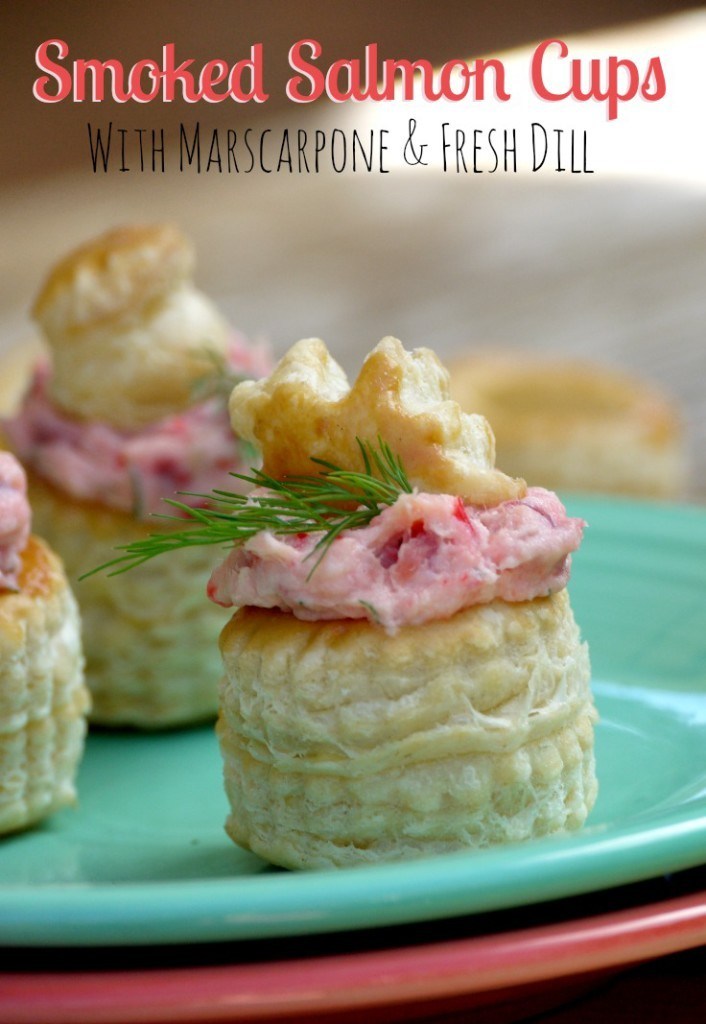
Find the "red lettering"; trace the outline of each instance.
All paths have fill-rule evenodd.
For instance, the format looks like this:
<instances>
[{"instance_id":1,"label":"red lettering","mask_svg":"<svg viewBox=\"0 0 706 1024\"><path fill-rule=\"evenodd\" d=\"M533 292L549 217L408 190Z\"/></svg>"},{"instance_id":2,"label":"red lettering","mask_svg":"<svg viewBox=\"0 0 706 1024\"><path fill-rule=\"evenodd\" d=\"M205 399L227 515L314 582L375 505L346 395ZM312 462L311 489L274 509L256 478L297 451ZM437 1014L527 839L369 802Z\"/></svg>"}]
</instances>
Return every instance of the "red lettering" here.
<instances>
[{"instance_id":1,"label":"red lettering","mask_svg":"<svg viewBox=\"0 0 706 1024\"><path fill-rule=\"evenodd\" d=\"M640 74L636 65L632 60L619 58L611 56L608 60L607 86L602 96L598 91L598 86L594 95L598 98L603 98L607 100L608 118L612 120L618 117L618 107L620 102L629 101L637 95L640 83ZM620 86L621 76L625 87ZM625 72L622 77L620 72Z\"/></svg>"},{"instance_id":2,"label":"red lettering","mask_svg":"<svg viewBox=\"0 0 706 1024\"><path fill-rule=\"evenodd\" d=\"M312 39L306 39L296 42L289 50L289 65L293 70L301 72L301 75L292 76L288 81L285 88L287 97L294 102L301 103L308 103L316 100L325 92L325 77L320 69L308 62L302 55L302 50L305 46L310 52L311 59L316 60L321 56L322 50L321 44L317 41ZM310 85L310 92L302 92L301 87L305 79Z\"/></svg>"},{"instance_id":3,"label":"red lettering","mask_svg":"<svg viewBox=\"0 0 706 1024\"><path fill-rule=\"evenodd\" d=\"M568 69L568 87L564 92L548 86L549 69L544 63L550 47L559 47L559 60L563 60L570 54L567 46L562 40L546 40L535 49L531 64L531 83L539 98L553 102L571 97L580 103L589 100L605 102L608 121L618 118L620 104L634 99L640 93L645 99L654 100L662 98L667 93L663 70L659 58L651 58L643 82L640 70L633 60L611 56L602 59L594 58L584 64L577 58L573 58L562 67L565 74Z\"/></svg>"},{"instance_id":4,"label":"red lettering","mask_svg":"<svg viewBox=\"0 0 706 1024\"><path fill-rule=\"evenodd\" d=\"M69 49L67 43L58 39L50 39L41 44L35 52L35 63L40 70L49 73L36 79L33 85L33 94L35 98L44 103L54 103L62 100L71 94L72 77L68 70L52 61L48 55L49 48L55 48L58 52L58 59L63 60L68 55ZM47 92L46 88L51 79L57 83L57 91L53 93Z\"/></svg>"},{"instance_id":5,"label":"red lettering","mask_svg":"<svg viewBox=\"0 0 706 1024\"><path fill-rule=\"evenodd\" d=\"M215 92L213 87L222 83L228 79L230 70L228 64L219 58L207 62L203 67L199 76L199 87L198 98L210 103L217 103L226 99L229 94L229 89L224 93Z\"/></svg>"},{"instance_id":6,"label":"red lettering","mask_svg":"<svg viewBox=\"0 0 706 1024\"><path fill-rule=\"evenodd\" d=\"M146 59L137 62L131 69L128 78L128 91L130 98L140 103L150 102L158 96L161 86L161 71L156 62L150 59ZM151 80L152 88L148 93L142 85L142 74L146 71Z\"/></svg>"},{"instance_id":7,"label":"red lettering","mask_svg":"<svg viewBox=\"0 0 706 1024\"><path fill-rule=\"evenodd\" d=\"M472 71L471 73L465 61L453 60L445 63L440 70L440 94L448 100L459 100L465 98L469 90ZM460 79L460 88L454 88L454 83ZM459 75L454 77L454 72L458 67Z\"/></svg>"},{"instance_id":8,"label":"red lettering","mask_svg":"<svg viewBox=\"0 0 706 1024\"><path fill-rule=\"evenodd\" d=\"M358 99L360 92L359 74L355 75L357 80L354 88L353 81L353 65L350 60L342 59L333 63L329 68L325 77L325 90L329 98L333 101L339 103L353 98ZM339 85L341 72L345 72L343 88ZM355 61L356 72L359 66Z\"/></svg>"},{"instance_id":9,"label":"red lettering","mask_svg":"<svg viewBox=\"0 0 706 1024\"><path fill-rule=\"evenodd\" d=\"M539 98L545 100L553 102L567 98L571 93L571 88L563 93L551 93L545 85L543 64L546 53L551 46L558 46L561 58L566 57L569 51L567 46L562 40L550 39L539 44L533 53L530 70L532 87Z\"/></svg>"},{"instance_id":10,"label":"red lettering","mask_svg":"<svg viewBox=\"0 0 706 1024\"><path fill-rule=\"evenodd\" d=\"M474 62L473 69L469 73L475 77L474 92L474 99L481 101L485 99L485 77L487 69L493 70L493 93L496 99L507 102L511 97L505 88L505 69L503 63L496 59L479 59Z\"/></svg>"},{"instance_id":11,"label":"red lettering","mask_svg":"<svg viewBox=\"0 0 706 1024\"><path fill-rule=\"evenodd\" d=\"M249 58L238 61L231 67L224 59L209 60L203 66L196 82L192 70L193 58L177 63L174 43L163 45L161 67L154 59L139 60L126 72L121 61L116 59L100 60L92 58L74 60L70 71L50 58L49 53L56 48L59 61L68 57L69 47L63 40L49 39L37 48L35 56L37 67L48 74L37 78L33 85L33 95L42 102L58 102L72 95L75 102L101 102L109 97L122 104L130 100L140 103L147 103L162 95L163 101L168 103L180 98L189 103L201 101L216 103L231 98L237 102L265 102L269 97L263 85L264 52L262 44L251 45ZM56 90L52 93L47 87L51 81L56 83Z\"/></svg>"},{"instance_id":12,"label":"red lettering","mask_svg":"<svg viewBox=\"0 0 706 1024\"><path fill-rule=\"evenodd\" d=\"M90 72L91 86L89 99L95 102L102 102L105 97L105 79L106 71L110 72L111 82L110 94L116 102L124 103L131 97L124 87L124 74L122 63L114 59L110 59L103 62L95 59L77 59L73 65L73 98L75 102L83 102L86 98L86 81Z\"/></svg>"},{"instance_id":13,"label":"red lettering","mask_svg":"<svg viewBox=\"0 0 706 1024\"><path fill-rule=\"evenodd\" d=\"M656 57L651 59L648 65L646 76L641 88L641 94L644 99L651 102L662 99L666 94L666 81L660 58Z\"/></svg>"},{"instance_id":14,"label":"red lettering","mask_svg":"<svg viewBox=\"0 0 706 1024\"><path fill-rule=\"evenodd\" d=\"M442 93L434 91L433 82L433 68L429 61L423 59L412 61L402 59L398 60L386 60L383 65L385 69L385 78L390 77L390 87L393 91L392 76L402 70L403 99L410 100L415 98L415 75L420 73L422 80L422 91L425 99L431 101L441 98ZM394 95L394 90L390 95Z\"/></svg>"},{"instance_id":15,"label":"red lettering","mask_svg":"<svg viewBox=\"0 0 706 1024\"><path fill-rule=\"evenodd\" d=\"M479 60L468 63L460 59L449 60L443 64L437 73L427 59L410 60L405 58L380 60L376 43L366 45L364 60L345 58L334 60L324 72L313 63L322 56L322 46L317 40L305 39L294 44L289 51L289 65L300 74L290 77L285 88L288 99L301 103L312 102L325 95L335 103L389 100L395 99L413 100L419 92L428 102L444 98L455 101L464 99L472 89L475 99L483 99L485 95L485 75L492 72L494 95L501 100L511 99L505 88L504 67L500 60Z\"/></svg>"},{"instance_id":16,"label":"red lettering","mask_svg":"<svg viewBox=\"0 0 706 1024\"><path fill-rule=\"evenodd\" d=\"M163 102L173 102L176 94L176 82L181 83L182 97L187 103L195 103L201 97L195 88L193 77L189 69L193 63L193 59L187 59L177 66L175 64L175 44L169 42L163 46Z\"/></svg>"},{"instance_id":17,"label":"red lettering","mask_svg":"<svg viewBox=\"0 0 706 1024\"><path fill-rule=\"evenodd\" d=\"M252 45L250 58L236 62L231 71L228 79L229 89L229 94L236 102L245 103L251 101L263 103L270 97L264 88L264 51L262 43ZM248 89L244 88L242 79L245 73L249 74L250 84Z\"/></svg>"}]
</instances>

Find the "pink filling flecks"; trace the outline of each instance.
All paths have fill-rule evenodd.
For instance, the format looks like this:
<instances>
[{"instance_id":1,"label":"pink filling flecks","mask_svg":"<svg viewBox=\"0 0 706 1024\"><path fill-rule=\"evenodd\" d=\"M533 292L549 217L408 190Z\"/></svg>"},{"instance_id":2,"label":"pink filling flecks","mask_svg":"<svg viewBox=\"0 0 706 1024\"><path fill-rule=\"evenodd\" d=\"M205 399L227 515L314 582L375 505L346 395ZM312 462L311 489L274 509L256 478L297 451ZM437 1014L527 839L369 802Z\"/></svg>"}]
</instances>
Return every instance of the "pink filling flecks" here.
<instances>
[{"instance_id":1,"label":"pink filling flecks","mask_svg":"<svg viewBox=\"0 0 706 1024\"><path fill-rule=\"evenodd\" d=\"M531 487L524 498L489 508L466 506L455 496L422 493L402 494L394 505L382 511L367 527L346 531L337 537L314 570L320 534L289 536L262 532L235 548L213 573L208 588L209 598L224 606L246 605L282 609L306 620L369 618L393 633L399 627L449 617L463 608L500 598L514 603L553 593L565 587L570 573L570 554L580 546L584 525L583 520L568 517L559 499L549 491Z\"/></svg>"},{"instance_id":2,"label":"pink filling flecks","mask_svg":"<svg viewBox=\"0 0 706 1024\"><path fill-rule=\"evenodd\" d=\"M225 400L211 398L138 431L122 431L103 423L77 421L56 408L48 396L49 368L39 366L18 415L3 425L14 449L25 464L56 487L78 499L97 502L142 518L154 512L169 512L162 499L179 495L179 500L195 505L201 503L199 498L180 494L185 491L206 495L216 488L238 489L239 485L228 473L245 471L240 446L232 434ZM235 335L229 349L229 369L242 376L260 376L269 370L269 359L262 349L252 348Z\"/></svg>"},{"instance_id":3,"label":"pink filling flecks","mask_svg":"<svg viewBox=\"0 0 706 1024\"><path fill-rule=\"evenodd\" d=\"M31 513L26 493L26 482L25 473L15 457L8 452L0 451L0 590L18 590L17 575L21 567L21 554L25 547L29 538L31 522Z\"/></svg>"}]
</instances>

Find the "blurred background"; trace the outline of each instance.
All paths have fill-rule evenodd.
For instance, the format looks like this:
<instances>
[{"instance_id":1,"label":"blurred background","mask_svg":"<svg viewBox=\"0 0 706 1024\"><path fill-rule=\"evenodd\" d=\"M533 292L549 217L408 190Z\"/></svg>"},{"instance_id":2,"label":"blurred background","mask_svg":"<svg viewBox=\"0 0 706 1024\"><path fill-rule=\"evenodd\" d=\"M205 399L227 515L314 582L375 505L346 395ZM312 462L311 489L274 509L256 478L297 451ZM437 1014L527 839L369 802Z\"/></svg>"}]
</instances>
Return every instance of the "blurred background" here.
<instances>
[{"instance_id":1,"label":"blurred background","mask_svg":"<svg viewBox=\"0 0 706 1024\"><path fill-rule=\"evenodd\" d=\"M35 334L27 312L47 270L70 248L118 223L160 219L177 221L195 242L199 282L246 334L267 339L278 354L301 336L321 336L351 374L382 335L396 334L408 348L428 344L450 361L483 351L519 351L532 357L581 359L649 382L682 425L689 462L688 497L706 495L706 434L703 278L706 271L706 166L698 126L702 120L706 26L703 4L685 0L598 0L590 4L575 2L372 0L251 3L229 0L94 3L78 0L39 5L3 3L0 177L0 348L21 346ZM129 154L129 172L92 173L86 124L124 126L134 139L137 128L164 129L169 148L181 123L200 123L206 139L215 131L292 127L326 131L391 124L400 130L412 113L426 126L446 115L471 130L502 122L523 130L540 117L551 130L589 132L591 173L491 174L444 174L437 168L394 168L390 174L274 174L180 173L172 161L164 173L140 172L134 147ZM382 56L442 61L500 53L515 73L516 95L501 111L489 103L444 112L439 104L292 104L284 95L289 45L308 36L321 41L326 65L339 57L361 57L366 43L377 42ZM126 67L174 42L179 60L239 59L258 41L265 45L267 104L106 103L40 103L32 97L35 47L51 37L67 41L70 59L118 57ZM599 104L531 105L526 66L534 44L553 36L570 40L573 54L664 57L669 90L663 103L628 103L614 123ZM601 402L587 413L584 431L607 419Z\"/></svg>"},{"instance_id":2,"label":"blurred background","mask_svg":"<svg viewBox=\"0 0 706 1024\"><path fill-rule=\"evenodd\" d=\"M181 58L193 57L197 65L212 57L244 56L252 42L264 43L271 97L261 114L268 118L290 105L284 96L288 50L293 41L312 35L332 58L358 56L367 42L377 42L385 55L412 59L424 56L436 63L455 57L478 56L546 38L634 22L703 6L696 0L536 0L530 4L520 0L441 0L355 0L269 0L254 3L248 0L118 0L110 3L91 0L61 0L39 5L10 0L2 5L0 81L3 97L0 175L4 181L48 174L83 160L86 108L66 101L52 106L36 102L31 89L37 74L33 55L38 44L49 38L65 39L73 57L120 58L126 67L147 56L160 57L162 44L173 41ZM209 123L230 125L253 120L253 110L224 102L208 110ZM181 101L159 111L159 124L172 125L195 112ZM130 126L154 125L154 103L142 109L133 103L129 112ZM125 109L113 102L101 104L101 118L125 118ZM316 112L298 110L298 119Z\"/></svg>"}]
</instances>

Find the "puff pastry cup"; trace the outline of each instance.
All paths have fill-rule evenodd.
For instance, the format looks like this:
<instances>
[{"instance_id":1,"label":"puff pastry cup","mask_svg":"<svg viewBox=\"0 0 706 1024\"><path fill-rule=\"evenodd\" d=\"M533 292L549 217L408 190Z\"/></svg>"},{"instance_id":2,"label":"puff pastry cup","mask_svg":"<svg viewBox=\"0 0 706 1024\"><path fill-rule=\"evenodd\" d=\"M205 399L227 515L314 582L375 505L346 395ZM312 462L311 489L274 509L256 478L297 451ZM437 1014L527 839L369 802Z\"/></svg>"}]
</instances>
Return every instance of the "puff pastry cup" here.
<instances>
[{"instance_id":1,"label":"puff pastry cup","mask_svg":"<svg viewBox=\"0 0 706 1024\"><path fill-rule=\"evenodd\" d=\"M0 588L0 833L9 833L32 825L76 800L76 774L83 752L89 696L84 683L80 623L78 609L60 560L40 538L31 535L20 555L21 561L16 590Z\"/></svg>"},{"instance_id":2,"label":"puff pastry cup","mask_svg":"<svg viewBox=\"0 0 706 1024\"><path fill-rule=\"evenodd\" d=\"M478 353L458 357L449 363L451 394L462 407L482 413L492 422L499 460L507 471L552 489L616 494L649 499L677 499L685 493L687 474L684 428L674 403L657 387L630 374L580 360L536 358L520 353Z\"/></svg>"},{"instance_id":3,"label":"puff pastry cup","mask_svg":"<svg viewBox=\"0 0 706 1024\"><path fill-rule=\"evenodd\" d=\"M334 868L409 858L529 839L582 826L597 796L589 655L574 619L566 589L517 603L497 598L436 619L432 608L426 622L387 630L373 619L298 617L296 608L240 606L220 636L224 670L217 727L230 809L226 828L233 841L272 862L290 868ZM378 431L409 455L419 489L425 487L425 458L434 484L453 494L480 495L479 505L521 501L525 485L494 470L492 434L482 418L467 419L448 397L448 378L428 349L406 353L395 339L385 339L373 352L350 390L319 341L298 342L267 381L238 386L230 399L234 427L262 446L265 468L313 445L333 462L353 408L353 433L374 439ZM277 445L278 411L288 406L289 429ZM252 572L252 555L245 552L242 572Z\"/></svg>"},{"instance_id":4,"label":"puff pastry cup","mask_svg":"<svg viewBox=\"0 0 706 1024\"><path fill-rule=\"evenodd\" d=\"M129 574L113 576L98 574L79 580L81 575L106 561L117 544L127 544L145 537L154 527L119 512L95 504L73 501L30 471L29 478L36 527L60 549L68 577L77 581L74 591L80 603L91 705L90 719L95 725L157 729L177 727L216 718L221 667L216 642L226 617L221 609L204 600L204 587L214 563L214 553L206 548L184 549L134 569Z\"/></svg>"},{"instance_id":5,"label":"puff pastry cup","mask_svg":"<svg viewBox=\"0 0 706 1024\"><path fill-rule=\"evenodd\" d=\"M293 868L341 867L529 839L582 825L597 795L592 735L594 718L587 648L581 641L564 591L551 597L514 605L498 602L461 611L449 619L402 629L391 638L371 622L303 622L283 612L250 608L239 610L222 633L221 644L226 673L222 691L219 731L230 812L226 829L234 841L275 863Z\"/></svg>"},{"instance_id":6,"label":"puff pastry cup","mask_svg":"<svg viewBox=\"0 0 706 1024\"><path fill-rule=\"evenodd\" d=\"M165 491L151 496L153 507L141 508L141 477L130 461L145 436L171 419L187 418L198 406L198 386L231 356L234 335L213 303L192 284L193 249L178 229L167 224L122 227L93 240L68 255L49 273L32 310L43 332L51 363L46 392L51 413L68 439L86 426L94 430L95 450L127 437L134 446L115 479L121 502L80 492L90 472L69 460L67 472L79 488L65 487L53 450L15 444L11 424L5 426L12 446L26 464L37 529L61 555L72 582L109 560L117 546L128 544L150 532L174 529L177 524L147 518L149 512L174 513L161 499L178 497L179 490L202 490L184 475L182 487L170 482ZM144 565L127 576L93 576L76 583L75 591L83 613L87 677L92 694L91 721L103 725L152 729L185 725L215 717L220 664L214 643L225 620L223 612L203 600L203 591L214 560L213 551L202 548L178 552L172 559ZM178 421L163 455L152 438L152 462L170 467L193 442L200 445L198 421L185 440ZM218 469L220 483L227 484L229 470L237 468L238 442L231 434L223 405L224 458L233 461ZM120 463L113 449L94 458L101 467ZM210 454L188 456L197 469ZM43 443L41 423L36 435Z\"/></svg>"}]
</instances>

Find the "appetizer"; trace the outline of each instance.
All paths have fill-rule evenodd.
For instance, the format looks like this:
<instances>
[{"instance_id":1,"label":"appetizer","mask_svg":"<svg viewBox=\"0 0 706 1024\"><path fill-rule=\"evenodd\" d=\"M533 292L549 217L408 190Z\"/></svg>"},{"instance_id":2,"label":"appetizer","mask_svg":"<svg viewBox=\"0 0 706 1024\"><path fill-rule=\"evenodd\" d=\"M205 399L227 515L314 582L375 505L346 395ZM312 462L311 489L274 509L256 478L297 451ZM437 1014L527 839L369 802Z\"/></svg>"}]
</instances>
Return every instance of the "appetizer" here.
<instances>
[{"instance_id":1,"label":"appetizer","mask_svg":"<svg viewBox=\"0 0 706 1024\"><path fill-rule=\"evenodd\" d=\"M229 401L233 429L261 449L263 467L250 476L251 493L223 495L180 534L128 546L113 562L114 573L182 544L232 544L211 577L207 594L221 606L238 608L220 636L224 670L217 726L230 809L226 829L236 843L279 865L294 868L338 867L514 842L581 827L595 799L594 719L588 652L572 615L567 590L571 556L580 544L584 523L568 516L555 495L495 469L493 433L484 417L464 413L449 397L447 372L427 348L406 352L399 341L387 337L369 354L353 387L321 341L308 339L294 345L267 379L237 384Z\"/></svg>"},{"instance_id":2,"label":"appetizer","mask_svg":"<svg viewBox=\"0 0 706 1024\"><path fill-rule=\"evenodd\" d=\"M55 267L39 293L33 311L48 346L49 359L38 363L19 410L3 425L10 445L27 468L37 527L61 555L72 580L93 567L118 540L140 539L156 528L169 532L182 512L162 501L188 491L180 500L198 506L204 493L232 482L229 472L242 466L243 444L233 437L228 419L227 397L235 381L264 372L269 364L267 354L230 328L212 302L192 284L193 250L179 231L168 224L121 228L111 231L71 253ZM105 725L150 728L184 725L215 716L220 665L213 646L225 616L201 599L213 562L208 549L183 550L174 559L141 568L129 577L110 582L96 575L75 586L83 617L88 680L93 699L92 721Z\"/></svg>"},{"instance_id":3,"label":"appetizer","mask_svg":"<svg viewBox=\"0 0 706 1024\"><path fill-rule=\"evenodd\" d=\"M59 559L42 540L31 534L31 510L27 499L25 474L16 459L8 452L0 451L0 834L26 828L76 800L75 777L83 751L89 698L83 679L83 664L78 610Z\"/></svg>"}]
</instances>

